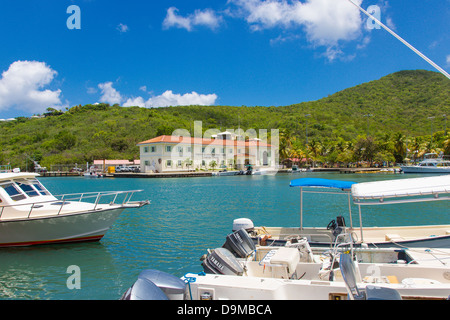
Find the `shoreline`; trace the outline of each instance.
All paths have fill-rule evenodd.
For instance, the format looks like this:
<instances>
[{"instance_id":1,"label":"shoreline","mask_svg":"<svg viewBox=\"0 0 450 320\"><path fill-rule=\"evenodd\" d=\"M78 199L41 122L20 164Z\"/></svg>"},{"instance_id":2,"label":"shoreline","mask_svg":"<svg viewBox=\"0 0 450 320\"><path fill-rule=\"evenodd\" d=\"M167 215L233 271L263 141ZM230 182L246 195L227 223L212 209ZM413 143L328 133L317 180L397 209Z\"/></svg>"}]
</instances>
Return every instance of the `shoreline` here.
<instances>
[{"instance_id":1,"label":"shoreline","mask_svg":"<svg viewBox=\"0 0 450 320\"><path fill-rule=\"evenodd\" d=\"M102 176L105 178L179 178L202 177L212 177L214 172L210 171L205 172L177 172L155 173L134 173L130 172L122 173L107 173ZM398 173L398 171L386 170L386 168L311 168L308 172L337 172L342 174L367 173ZM83 176L82 174L69 172L46 172L44 173L40 173L40 177L76 177ZM305 172L296 173L292 173L290 169L279 169L277 174L300 174Z\"/></svg>"}]
</instances>

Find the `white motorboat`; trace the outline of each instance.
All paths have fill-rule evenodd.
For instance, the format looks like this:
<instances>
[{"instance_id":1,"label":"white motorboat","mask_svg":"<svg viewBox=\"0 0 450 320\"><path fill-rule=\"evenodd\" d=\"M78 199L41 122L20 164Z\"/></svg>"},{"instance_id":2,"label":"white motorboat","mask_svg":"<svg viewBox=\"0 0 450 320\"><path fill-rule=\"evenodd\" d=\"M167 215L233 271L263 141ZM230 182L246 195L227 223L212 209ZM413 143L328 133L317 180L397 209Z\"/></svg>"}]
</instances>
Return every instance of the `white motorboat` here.
<instances>
[{"instance_id":1,"label":"white motorboat","mask_svg":"<svg viewBox=\"0 0 450 320\"><path fill-rule=\"evenodd\" d=\"M255 247L245 230L242 229L228 236L224 246L210 251L203 261L204 273L189 273L180 279L156 270L146 270L140 274L134 285L124 294L123 299L157 300L161 299L194 300L314 300L373 298L373 292L369 294L374 285L380 291L376 292L376 299L447 299L450 293L450 271L448 264L450 257L450 249L418 249L410 250L402 249L354 248L351 243L337 245L331 250L323 252L315 252L304 238L288 247Z\"/></svg>"},{"instance_id":2,"label":"white motorboat","mask_svg":"<svg viewBox=\"0 0 450 320\"><path fill-rule=\"evenodd\" d=\"M300 187L300 227L253 227L253 221L244 218L244 228L251 230L252 236L259 241L282 245L291 238L300 237L307 237L312 246L326 247L333 243L337 235L344 233L351 234L358 245L365 244L369 246L382 247L402 246L413 247L450 248L450 225L399 226L393 227L363 227L361 212L361 207L371 205L381 205L436 201L450 201L450 175L408 179L401 179L362 183L356 183L348 181L308 178L291 180L290 187ZM330 222L327 227L303 227L303 199L304 193L317 193L340 194L347 197L349 209L349 221L345 221L344 217L340 216ZM359 209L359 227L353 225L351 206L351 197ZM236 220L241 225L242 218ZM329 191L331 188L337 191Z\"/></svg>"},{"instance_id":3,"label":"white motorboat","mask_svg":"<svg viewBox=\"0 0 450 320\"><path fill-rule=\"evenodd\" d=\"M237 175L241 172L236 170L229 171L226 169L216 172L213 172L213 176L232 176Z\"/></svg>"},{"instance_id":4,"label":"white motorboat","mask_svg":"<svg viewBox=\"0 0 450 320\"><path fill-rule=\"evenodd\" d=\"M277 169L273 168L272 168L259 167L252 170L252 175L276 175L278 171Z\"/></svg>"},{"instance_id":5,"label":"white motorboat","mask_svg":"<svg viewBox=\"0 0 450 320\"><path fill-rule=\"evenodd\" d=\"M129 208L139 208L150 203L147 201L132 201L131 197L142 190L86 193L53 196L37 179L38 173L0 173L0 247L27 246L43 244L88 241L99 241L109 229L123 210Z\"/></svg>"},{"instance_id":6,"label":"white motorboat","mask_svg":"<svg viewBox=\"0 0 450 320\"><path fill-rule=\"evenodd\" d=\"M411 165L401 166L402 173L424 173L429 174L427 173L434 174L450 174L450 160L444 158L443 154L439 156L435 153L428 153L424 155L424 159L417 165Z\"/></svg>"},{"instance_id":7,"label":"white motorboat","mask_svg":"<svg viewBox=\"0 0 450 320\"><path fill-rule=\"evenodd\" d=\"M103 178L103 174L102 173L94 172L85 172L84 175L84 177L91 178Z\"/></svg>"}]
</instances>

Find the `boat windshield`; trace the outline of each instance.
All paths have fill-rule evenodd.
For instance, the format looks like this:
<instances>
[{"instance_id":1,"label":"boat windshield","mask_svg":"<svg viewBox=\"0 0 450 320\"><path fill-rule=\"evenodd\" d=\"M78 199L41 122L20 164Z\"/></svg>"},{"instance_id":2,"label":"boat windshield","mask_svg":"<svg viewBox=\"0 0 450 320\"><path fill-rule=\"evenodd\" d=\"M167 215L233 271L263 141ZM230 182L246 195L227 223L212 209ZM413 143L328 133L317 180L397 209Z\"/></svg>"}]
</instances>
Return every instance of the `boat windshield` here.
<instances>
[{"instance_id":1,"label":"boat windshield","mask_svg":"<svg viewBox=\"0 0 450 320\"><path fill-rule=\"evenodd\" d=\"M0 187L4 189L11 198L12 200L17 201L25 199L28 197L35 197L40 196L51 195L42 185L38 180L34 179L17 179L17 180L0 183Z\"/></svg>"},{"instance_id":2,"label":"boat windshield","mask_svg":"<svg viewBox=\"0 0 450 320\"><path fill-rule=\"evenodd\" d=\"M14 183L8 182L7 183L3 183L0 185L7 193L11 198L12 200L16 201L25 199L26 197L19 189Z\"/></svg>"}]
</instances>

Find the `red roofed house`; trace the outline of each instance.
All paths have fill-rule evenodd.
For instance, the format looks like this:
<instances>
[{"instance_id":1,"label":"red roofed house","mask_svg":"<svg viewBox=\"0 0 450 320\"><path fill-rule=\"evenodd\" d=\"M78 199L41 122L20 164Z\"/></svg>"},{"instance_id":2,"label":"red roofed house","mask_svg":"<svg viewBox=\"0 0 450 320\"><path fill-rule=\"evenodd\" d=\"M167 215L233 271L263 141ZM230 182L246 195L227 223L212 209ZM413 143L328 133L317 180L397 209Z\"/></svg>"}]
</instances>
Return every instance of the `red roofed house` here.
<instances>
[{"instance_id":1,"label":"red roofed house","mask_svg":"<svg viewBox=\"0 0 450 320\"><path fill-rule=\"evenodd\" d=\"M274 152L278 152L272 145L265 143L258 139L251 139L244 141L237 139L229 132L223 132L218 134L212 139L197 138L165 135L161 136L145 141L139 143L140 151L140 160L141 172L159 172L192 171L196 169L210 169L213 160L216 164L215 168L240 169L245 169L245 165L250 164L256 167L276 167Z\"/></svg>"}]
</instances>

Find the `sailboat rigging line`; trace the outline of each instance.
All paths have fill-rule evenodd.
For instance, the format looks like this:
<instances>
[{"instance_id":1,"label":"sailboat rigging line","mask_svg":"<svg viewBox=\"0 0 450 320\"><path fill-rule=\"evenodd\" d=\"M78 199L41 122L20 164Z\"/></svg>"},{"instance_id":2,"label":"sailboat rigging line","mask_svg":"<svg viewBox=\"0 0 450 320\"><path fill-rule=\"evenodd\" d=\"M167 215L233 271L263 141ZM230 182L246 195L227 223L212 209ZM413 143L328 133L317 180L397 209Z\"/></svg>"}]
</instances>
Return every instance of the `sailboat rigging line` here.
<instances>
[{"instance_id":1,"label":"sailboat rigging line","mask_svg":"<svg viewBox=\"0 0 450 320\"><path fill-rule=\"evenodd\" d=\"M353 2L353 0L348 0L349 2L355 6L366 15L370 18L372 19L392 35L404 44L421 57L435 68L441 73L449 79L450 79L450 74L448 73L418 50L401 37L389 28L376 18L365 10L359 5Z\"/></svg>"}]
</instances>

